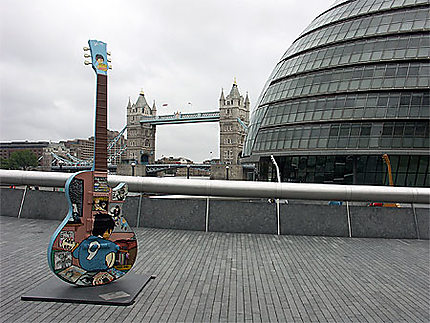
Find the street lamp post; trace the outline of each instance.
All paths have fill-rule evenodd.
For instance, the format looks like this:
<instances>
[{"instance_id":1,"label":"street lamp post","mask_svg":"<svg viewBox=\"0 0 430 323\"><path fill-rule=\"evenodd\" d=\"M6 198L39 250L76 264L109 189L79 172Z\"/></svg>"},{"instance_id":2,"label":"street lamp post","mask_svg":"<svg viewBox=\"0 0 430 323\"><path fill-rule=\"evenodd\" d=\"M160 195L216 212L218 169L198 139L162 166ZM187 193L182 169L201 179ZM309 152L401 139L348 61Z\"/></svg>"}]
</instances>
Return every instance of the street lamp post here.
<instances>
[{"instance_id":1,"label":"street lamp post","mask_svg":"<svg viewBox=\"0 0 430 323\"><path fill-rule=\"evenodd\" d=\"M276 200L277 219L277 234L280 235L280 201L278 197ZM271 160L275 167L277 174L277 180L280 184L281 183L280 174L279 168L277 163L273 155L271 155Z\"/></svg>"},{"instance_id":2,"label":"street lamp post","mask_svg":"<svg viewBox=\"0 0 430 323\"><path fill-rule=\"evenodd\" d=\"M187 165L187 179L189 179L190 175L190 165Z\"/></svg>"},{"instance_id":3,"label":"street lamp post","mask_svg":"<svg viewBox=\"0 0 430 323\"><path fill-rule=\"evenodd\" d=\"M131 163L132 171L132 176L135 176L135 169L136 163L134 162Z\"/></svg>"}]
</instances>

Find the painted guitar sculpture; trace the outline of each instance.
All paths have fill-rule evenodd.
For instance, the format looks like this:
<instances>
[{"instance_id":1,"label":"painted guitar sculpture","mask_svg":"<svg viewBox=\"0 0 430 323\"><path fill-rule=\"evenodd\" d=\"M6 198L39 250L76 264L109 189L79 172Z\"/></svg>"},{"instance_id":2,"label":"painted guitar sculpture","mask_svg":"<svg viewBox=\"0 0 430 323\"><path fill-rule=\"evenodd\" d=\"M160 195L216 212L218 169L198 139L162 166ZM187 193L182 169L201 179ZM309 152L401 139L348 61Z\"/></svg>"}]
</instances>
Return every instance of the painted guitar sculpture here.
<instances>
[{"instance_id":1,"label":"painted guitar sculpture","mask_svg":"<svg viewBox=\"0 0 430 323\"><path fill-rule=\"evenodd\" d=\"M79 172L73 175L67 180L65 188L69 209L66 217L53 234L48 249L48 262L51 270L61 279L69 283L81 286L90 286L107 284L125 275L131 268L135 261L137 253L137 241L134 233L123 216L122 211L125 198L128 192L127 185L123 183L112 189L108 186L107 179L107 74L108 70L106 44L96 40L89 40L89 49L91 53L92 65L97 77L95 129L95 146L93 167L91 171Z\"/></svg>"}]
</instances>

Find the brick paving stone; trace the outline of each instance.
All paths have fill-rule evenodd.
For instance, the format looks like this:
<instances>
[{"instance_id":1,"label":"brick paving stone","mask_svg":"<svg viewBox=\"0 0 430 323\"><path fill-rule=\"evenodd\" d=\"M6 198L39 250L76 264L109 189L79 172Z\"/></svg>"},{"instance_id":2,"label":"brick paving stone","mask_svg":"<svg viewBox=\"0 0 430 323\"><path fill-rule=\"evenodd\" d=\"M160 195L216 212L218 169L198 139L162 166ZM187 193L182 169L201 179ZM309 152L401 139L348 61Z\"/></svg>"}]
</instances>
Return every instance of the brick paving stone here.
<instances>
[{"instance_id":1,"label":"brick paving stone","mask_svg":"<svg viewBox=\"0 0 430 323\"><path fill-rule=\"evenodd\" d=\"M44 281L52 277L46 261L46 251L50 237L59 223L58 221L19 219L0 216L0 322L430 322L430 293L429 242L418 240L283 236L171 230L144 228L135 229L139 244L138 259L132 271L156 275L138 296L135 303L129 307L20 301L20 296Z\"/></svg>"}]
</instances>

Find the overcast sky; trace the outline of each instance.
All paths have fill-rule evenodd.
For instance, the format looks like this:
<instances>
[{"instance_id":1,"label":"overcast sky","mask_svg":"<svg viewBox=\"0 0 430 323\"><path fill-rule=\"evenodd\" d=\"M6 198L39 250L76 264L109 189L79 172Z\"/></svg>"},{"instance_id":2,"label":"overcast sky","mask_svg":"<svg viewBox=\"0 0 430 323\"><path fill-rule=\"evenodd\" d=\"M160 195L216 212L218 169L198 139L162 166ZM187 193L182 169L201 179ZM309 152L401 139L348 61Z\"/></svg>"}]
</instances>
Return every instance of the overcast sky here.
<instances>
[{"instance_id":1,"label":"overcast sky","mask_svg":"<svg viewBox=\"0 0 430 323\"><path fill-rule=\"evenodd\" d=\"M113 69L109 73L109 129L120 130L125 124L128 98L135 102L142 88L150 105L155 100L159 114L170 114L176 111L193 112L218 110L218 101L222 87L228 94L235 76L242 95L248 91L252 108L270 73L283 53L314 18L331 6L333 0L247 0L220 0L206 1L202 0L88 1L36 1L2 0L0 4L1 43L0 56L0 141L41 140L55 141L78 138L87 138L93 134L95 75L91 67L83 65L83 48L89 39L97 39L106 42L111 53ZM219 156L219 127L217 123L157 126L156 156L182 156L197 161Z\"/></svg>"}]
</instances>

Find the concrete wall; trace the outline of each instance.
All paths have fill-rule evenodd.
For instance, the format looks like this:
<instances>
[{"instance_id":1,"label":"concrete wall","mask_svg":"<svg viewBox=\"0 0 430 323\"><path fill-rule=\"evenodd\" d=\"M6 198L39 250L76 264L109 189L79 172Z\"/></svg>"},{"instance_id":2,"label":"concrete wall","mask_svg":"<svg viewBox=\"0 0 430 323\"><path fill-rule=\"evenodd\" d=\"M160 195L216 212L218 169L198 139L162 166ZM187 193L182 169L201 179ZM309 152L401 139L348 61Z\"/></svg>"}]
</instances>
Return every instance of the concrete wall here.
<instances>
[{"instance_id":1,"label":"concrete wall","mask_svg":"<svg viewBox=\"0 0 430 323\"><path fill-rule=\"evenodd\" d=\"M277 230L276 213L276 208L274 204L255 202L227 201L211 200L209 206L209 220L208 225L209 231L228 232L253 233L259 233L276 234Z\"/></svg>"},{"instance_id":2,"label":"concrete wall","mask_svg":"<svg viewBox=\"0 0 430 323\"><path fill-rule=\"evenodd\" d=\"M415 209L416 211L417 220L419 237L420 239L424 239L429 240L430 217L429 212L430 214L430 209Z\"/></svg>"},{"instance_id":3,"label":"concrete wall","mask_svg":"<svg viewBox=\"0 0 430 323\"><path fill-rule=\"evenodd\" d=\"M153 199L137 196L129 196L126 200L123 211L129 224L134 227L139 217L139 227L147 227L204 231L208 225L208 231L277 234L277 229L276 203L214 200L210 200L208 212L208 221L206 225L207 203L206 199ZM415 208L415 216L412 208L389 208L349 206L349 214L352 237L389 238L414 239L429 239L429 230L430 208ZM345 205L341 206L332 206L314 203L310 204L296 202L280 205L280 220L281 234L292 235L313 235L349 237L348 209ZM61 221L66 215L68 207L64 192L37 191L29 190L24 201L21 217L26 218L49 219ZM0 210L2 216L8 216L17 217L23 194L23 190L2 188L0 192ZM138 215L139 205L140 199L140 216Z\"/></svg>"},{"instance_id":4,"label":"concrete wall","mask_svg":"<svg viewBox=\"0 0 430 323\"><path fill-rule=\"evenodd\" d=\"M339 236L344 237L348 236L348 230L347 211L345 206L311 205L313 204L293 204L289 205L281 204L281 217L280 221L281 225L281 233L289 235L312 235L335 236Z\"/></svg>"},{"instance_id":5,"label":"concrete wall","mask_svg":"<svg viewBox=\"0 0 430 323\"><path fill-rule=\"evenodd\" d=\"M190 230L196 230L205 231L205 226L206 202L203 200L198 200L194 199L190 200L176 199L154 199L142 198L141 211L140 226L145 227L173 229Z\"/></svg>"},{"instance_id":6,"label":"concrete wall","mask_svg":"<svg viewBox=\"0 0 430 323\"><path fill-rule=\"evenodd\" d=\"M27 190L24 201L21 213L21 218L48 219L55 220L62 219L66 216L68 209L66 196L65 196L64 192L51 192L35 190ZM0 206L1 215L17 217L18 215L24 191L23 189L1 189L0 194L1 199Z\"/></svg>"},{"instance_id":7,"label":"concrete wall","mask_svg":"<svg viewBox=\"0 0 430 323\"><path fill-rule=\"evenodd\" d=\"M18 217L19 210L21 201L23 196L23 190L13 189L1 189L0 194L0 211L2 216Z\"/></svg>"},{"instance_id":8,"label":"concrete wall","mask_svg":"<svg viewBox=\"0 0 430 323\"><path fill-rule=\"evenodd\" d=\"M22 218L51 219L49 220L61 219L65 218L68 211L68 206L66 197L64 192L50 192L34 190L27 191L21 215Z\"/></svg>"},{"instance_id":9,"label":"concrete wall","mask_svg":"<svg viewBox=\"0 0 430 323\"><path fill-rule=\"evenodd\" d=\"M352 234L355 237L370 237L374 238L378 237L387 238L417 238L417 233L415 225L413 211L409 208L389 208L367 207L350 207Z\"/></svg>"}]
</instances>

